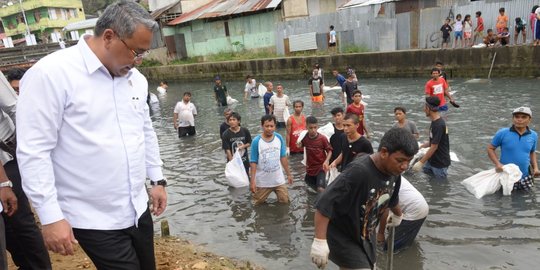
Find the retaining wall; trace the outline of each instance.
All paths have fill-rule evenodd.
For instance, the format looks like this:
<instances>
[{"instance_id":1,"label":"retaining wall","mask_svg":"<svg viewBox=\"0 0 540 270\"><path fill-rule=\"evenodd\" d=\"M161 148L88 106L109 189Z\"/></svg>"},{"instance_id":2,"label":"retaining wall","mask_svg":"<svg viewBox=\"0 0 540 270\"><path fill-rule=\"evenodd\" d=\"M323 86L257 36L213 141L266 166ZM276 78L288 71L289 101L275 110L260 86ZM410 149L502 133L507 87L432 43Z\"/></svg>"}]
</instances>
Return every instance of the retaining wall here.
<instances>
[{"instance_id":1,"label":"retaining wall","mask_svg":"<svg viewBox=\"0 0 540 270\"><path fill-rule=\"evenodd\" d=\"M330 78L331 69L336 68L343 73L347 65L351 65L356 71L357 75L361 78L406 77L428 77L431 69L437 60L445 63L446 71L450 77L473 78L487 78L493 57L496 55L491 77L540 77L540 47L524 46L509 46L495 48L430 49L352 54L344 54L329 56L295 57L220 62L140 68L141 72L146 75L149 80L212 80L213 76L218 74L225 79L232 80L241 80L248 74L253 74L256 78L267 79L299 79L308 78L315 63L319 63L325 71L325 78Z\"/></svg>"}]
</instances>

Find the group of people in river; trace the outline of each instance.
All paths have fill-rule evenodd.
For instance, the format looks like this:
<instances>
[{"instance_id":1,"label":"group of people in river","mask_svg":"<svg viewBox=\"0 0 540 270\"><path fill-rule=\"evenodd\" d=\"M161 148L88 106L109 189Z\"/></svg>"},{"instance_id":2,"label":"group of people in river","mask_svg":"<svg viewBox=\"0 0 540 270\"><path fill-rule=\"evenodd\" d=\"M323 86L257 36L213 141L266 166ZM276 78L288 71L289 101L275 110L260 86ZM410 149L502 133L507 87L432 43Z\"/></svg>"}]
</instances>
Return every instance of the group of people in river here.
<instances>
[{"instance_id":1,"label":"group of people in river","mask_svg":"<svg viewBox=\"0 0 540 270\"><path fill-rule=\"evenodd\" d=\"M304 101L298 100L290 101L279 83L275 94L273 82L265 82L266 93L261 94L253 75L246 76L245 99L263 98L265 114L260 120L261 134L252 138L250 131L241 125L241 115L227 107L224 112L225 119L220 128L222 147L229 162L236 151L242 151L242 159L247 175L254 205L265 203L269 195L274 192L279 203L289 203L287 187L293 182L288 156L305 152L305 185L317 193L315 220L315 237L311 251L312 261L321 268L327 264L329 258L342 269L374 269L376 261L375 256L377 245L386 248L386 228L395 227L394 249L406 248L413 242L429 212L429 206L422 194L406 179L400 175L407 170L426 173L437 179L446 179L451 164L449 135L447 121L448 103L456 108L460 107L451 93L443 63L437 61L431 71L431 77L424 86L424 113L431 121L429 129L429 140L418 144L419 132L414 122L406 119L407 108L395 107L394 112L396 122L391 130L385 132L375 153L370 140L370 133L365 122L365 107L362 103L362 93L359 89L356 74L348 68L346 79L337 69L332 70L345 107L338 106L331 110L333 122L331 135L327 136L320 128L317 117L304 115ZM500 129L487 148L488 156L495 166L497 172L502 172L504 164L514 163L521 168L523 176L514 186L514 190L532 190L534 176L539 174L535 152L538 135L528 127L533 113L528 107L518 107L512 113L512 127ZM314 104L324 104L326 88L319 65L315 65L308 83L310 100ZM224 105L221 101L227 97L226 87L217 76L214 91L217 104ZM420 148L427 148L414 164L410 164ZM336 170L339 175L334 181L331 176L331 170ZM277 132L278 128L285 128L285 138ZM294 112L289 116L286 112L291 104ZM501 158L496 155L495 148L501 148Z\"/></svg>"}]
</instances>

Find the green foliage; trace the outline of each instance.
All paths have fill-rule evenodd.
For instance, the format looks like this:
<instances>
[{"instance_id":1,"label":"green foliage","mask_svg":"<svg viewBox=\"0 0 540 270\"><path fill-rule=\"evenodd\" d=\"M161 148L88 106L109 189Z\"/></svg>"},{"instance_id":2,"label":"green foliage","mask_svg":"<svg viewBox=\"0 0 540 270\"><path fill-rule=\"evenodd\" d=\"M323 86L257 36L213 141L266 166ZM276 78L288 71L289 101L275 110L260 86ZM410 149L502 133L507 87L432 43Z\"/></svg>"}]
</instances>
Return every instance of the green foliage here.
<instances>
[{"instance_id":1,"label":"green foliage","mask_svg":"<svg viewBox=\"0 0 540 270\"><path fill-rule=\"evenodd\" d=\"M368 52L370 51L367 47L363 45L359 46L355 45L347 45L349 46L345 46L342 50L342 53L357 53Z\"/></svg>"},{"instance_id":2,"label":"green foliage","mask_svg":"<svg viewBox=\"0 0 540 270\"><path fill-rule=\"evenodd\" d=\"M149 67L160 66L162 65L161 62L158 61L154 59L143 59L142 63L138 66L143 67Z\"/></svg>"},{"instance_id":3,"label":"green foliage","mask_svg":"<svg viewBox=\"0 0 540 270\"><path fill-rule=\"evenodd\" d=\"M102 11L109 5L116 1L117 0L82 0L83 5L85 13L86 14L94 15L98 15L98 11Z\"/></svg>"}]
</instances>

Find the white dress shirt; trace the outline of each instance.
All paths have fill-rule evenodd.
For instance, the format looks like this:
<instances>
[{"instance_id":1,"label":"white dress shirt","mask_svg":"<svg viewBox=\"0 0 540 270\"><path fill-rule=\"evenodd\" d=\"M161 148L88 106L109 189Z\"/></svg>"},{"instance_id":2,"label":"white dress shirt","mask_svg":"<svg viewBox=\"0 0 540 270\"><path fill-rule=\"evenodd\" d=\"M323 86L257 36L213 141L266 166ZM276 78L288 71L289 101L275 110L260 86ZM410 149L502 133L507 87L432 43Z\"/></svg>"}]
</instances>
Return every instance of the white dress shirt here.
<instances>
[{"instance_id":1,"label":"white dress shirt","mask_svg":"<svg viewBox=\"0 0 540 270\"><path fill-rule=\"evenodd\" d=\"M23 187L43 224L49 224L65 218L74 228L104 230L124 229L137 224L138 219L148 208L148 197L145 185L146 176L155 181L163 179L157 137L152 127L147 104L148 82L138 70L132 69L125 77L113 77L87 45L85 35L76 45L46 56L27 71L21 83L21 94L19 98L17 117L18 121L17 132L18 147L17 152Z\"/></svg>"}]
</instances>

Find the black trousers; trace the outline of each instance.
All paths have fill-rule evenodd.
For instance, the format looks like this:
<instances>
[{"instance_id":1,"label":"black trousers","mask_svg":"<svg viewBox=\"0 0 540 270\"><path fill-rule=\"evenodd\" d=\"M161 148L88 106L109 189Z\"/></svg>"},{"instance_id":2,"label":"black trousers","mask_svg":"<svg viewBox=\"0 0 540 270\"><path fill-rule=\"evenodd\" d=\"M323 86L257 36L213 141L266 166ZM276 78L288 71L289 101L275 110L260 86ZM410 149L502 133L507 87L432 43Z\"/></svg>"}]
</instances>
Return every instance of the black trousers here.
<instances>
[{"instance_id":1,"label":"black trousers","mask_svg":"<svg viewBox=\"0 0 540 270\"><path fill-rule=\"evenodd\" d=\"M188 126L184 127L179 127L178 130L178 136L179 138L187 136L192 136L196 134L196 131L194 126Z\"/></svg>"},{"instance_id":2,"label":"black trousers","mask_svg":"<svg viewBox=\"0 0 540 270\"><path fill-rule=\"evenodd\" d=\"M99 230L73 229L74 235L83 249L90 258L98 270L104 269L109 270L156 270L155 262L153 236L153 224L149 209L138 219L138 227L134 226L120 230Z\"/></svg>"},{"instance_id":3,"label":"black trousers","mask_svg":"<svg viewBox=\"0 0 540 270\"><path fill-rule=\"evenodd\" d=\"M6 252L5 233L4 222L1 214L0 217L0 269L7 269L7 257Z\"/></svg>"},{"instance_id":4,"label":"black trousers","mask_svg":"<svg viewBox=\"0 0 540 270\"><path fill-rule=\"evenodd\" d=\"M4 168L8 177L13 182L13 189L18 201L18 210L10 217L2 213L5 223L6 245L15 264L21 269L52 269L48 252L45 246L41 232L37 226L35 219L28 200L22 188L20 174L16 160L12 160L4 165Z\"/></svg>"}]
</instances>

